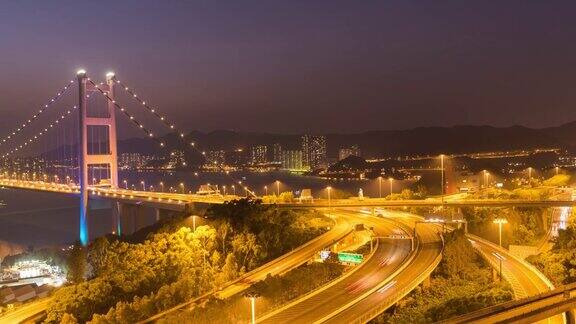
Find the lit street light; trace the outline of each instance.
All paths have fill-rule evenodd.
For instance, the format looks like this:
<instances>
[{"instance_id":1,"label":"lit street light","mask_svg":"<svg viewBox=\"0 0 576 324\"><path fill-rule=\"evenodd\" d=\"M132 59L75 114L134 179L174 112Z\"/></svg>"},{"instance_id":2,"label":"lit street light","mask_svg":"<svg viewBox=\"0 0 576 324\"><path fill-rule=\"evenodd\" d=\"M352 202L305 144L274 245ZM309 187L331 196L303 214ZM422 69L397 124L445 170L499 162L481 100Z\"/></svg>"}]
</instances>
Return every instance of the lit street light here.
<instances>
[{"instance_id":1,"label":"lit street light","mask_svg":"<svg viewBox=\"0 0 576 324\"><path fill-rule=\"evenodd\" d=\"M265 192L265 196L269 195L268 194L268 188L265 184L264 188Z\"/></svg>"},{"instance_id":2,"label":"lit street light","mask_svg":"<svg viewBox=\"0 0 576 324\"><path fill-rule=\"evenodd\" d=\"M444 200L443 202L444 197L444 159L445 155L443 154L440 155L441 167L441 200L443 204Z\"/></svg>"},{"instance_id":3,"label":"lit street light","mask_svg":"<svg viewBox=\"0 0 576 324\"><path fill-rule=\"evenodd\" d=\"M379 198L382 198L382 176L380 176L378 177L379 185Z\"/></svg>"},{"instance_id":4,"label":"lit street light","mask_svg":"<svg viewBox=\"0 0 576 324\"><path fill-rule=\"evenodd\" d=\"M387 180L389 180L390 186L390 195L392 195L393 191L393 183L394 179L391 177Z\"/></svg>"},{"instance_id":5,"label":"lit street light","mask_svg":"<svg viewBox=\"0 0 576 324\"><path fill-rule=\"evenodd\" d=\"M159 183L161 188L161 192L164 192L165 189L164 184L165 183L161 182Z\"/></svg>"},{"instance_id":6,"label":"lit street light","mask_svg":"<svg viewBox=\"0 0 576 324\"><path fill-rule=\"evenodd\" d=\"M224 185L222 186L223 190L223 194L225 197L227 193L226 190L227 190L226 185Z\"/></svg>"},{"instance_id":7,"label":"lit street light","mask_svg":"<svg viewBox=\"0 0 576 324\"><path fill-rule=\"evenodd\" d=\"M533 169L532 167L528 167L527 172L528 170L528 180L531 181L532 175L532 169Z\"/></svg>"},{"instance_id":8,"label":"lit street light","mask_svg":"<svg viewBox=\"0 0 576 324\"><path fill-rule=\"evenodd\" d=\"M145 181L141 181L140 183L142 186L143 191L146 191Z\"/></svg>"},{"instance_id":9,"label":"lit street light","mask_svg":"<svg viewBox=\"0 0 576 324\"><path fill-rule=\"evenodd\" d=\"M555 175L558 175L559 173L559 168L557 165L555 168Z\"/></svg>"},{"instance_id":10,"label":"lit street light","mask_svg":"<svg viewBox=\"0 0 576 324\"><path fill-rule=\"evenodd\" d=\"M256 298L260 297L259 296L258 294L254 292L250 292L245 295L250 300L251 316L251 323L254 324L256 323L255 304Z\"/></svg>"},{"instance_id":11,"label":"lit street light","mask_svg":"<svg viewBox=\"0 0 576 324\"><path fill-rule=\"evenodd\" d=\"M275 183L276 183L277 195L278 197L280 194L280 181L276 180Z\"/></svg>"},{"instance_id":12,"label":"lit street light","mask_svg":"<svg viewBox=\"0 0 576 324\"><path fill-rule=\"evenodd\" d=\"M193 230L195 233L196 227L196 217L198 216L194 215L192 216L193 220Z\"/></svg>"},{"instance_id":13,"label":"lit street light","mask_svg":"<svg viewBox=\"0 0 576 324\"><path fill-rule=\"evenodd\" d=\"M182 193L183 195L185 192L185 187L184 183L180 183L179 186L181 187Z\"/></svg>"},{"instance_id":14,"label":"lit street light","mask_svg":"<svg viewBox=\"0 0 576 324\"><path fill-rule=\"evenodd\" d=\"M128 185L127 180L123 180L124 186L125 184L125 189L128 190Z\"/></svg>"},{"instance_id":15,"label":"lit street light","mask_svg":"<svg viewBox=\"0 0 576 324\"><path fill-rule=\"evenodd\" d=\"M327 189L328 195L328 207L330 211L331 209L331 192L332 188L333 187L329 186L325 189Z\"/></svg>"},{"instance_id":16,"label":"lit street light","mask_svg":"<svg viewBox=\"0 0 576 324\"><path fill-rule=\"evenodd\" d=\"M235 185L231 185L231 186L233 190L233 194L235 197L236 193Z\"/></svg>"},{"instance_id":17,"label":"lit street light","mask_svg":"<svg viewBox=\"0 0 576 324\"><path fill-rule=\"evenodd\" d=\"M498 224L499 228L499 244L501 248L502 246L502 225L508 223L507 219L503 218L497 218L493 220L493 223Z\"/></svg>"}]
</instances>

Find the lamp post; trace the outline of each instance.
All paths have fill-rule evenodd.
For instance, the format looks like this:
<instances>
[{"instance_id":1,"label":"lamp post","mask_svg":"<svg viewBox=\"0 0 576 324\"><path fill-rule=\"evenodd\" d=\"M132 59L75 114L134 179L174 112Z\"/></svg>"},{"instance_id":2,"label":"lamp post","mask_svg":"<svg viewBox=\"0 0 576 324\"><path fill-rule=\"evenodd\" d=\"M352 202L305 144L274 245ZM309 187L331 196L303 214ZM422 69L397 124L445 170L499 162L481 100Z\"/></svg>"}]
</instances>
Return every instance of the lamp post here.
<instances>
[{"instance_id":1,"label":"lamp post","mask_svg":"<svg viewBox=\"0 0 576 324\"><path fill-rule=\"evenodd\" d=\"M331 192L332 188L333 187L329 186L325 189L327 189L328 195L328 207L330 211L331 209Z\"/></svg>"},{"instance_id":2,"label":"lamp post","mask_svg":"<svg viewBox=\"0 0 576 324\"><path fill-rule=\"evenodd\" d=\"M222 186L223 190L223 195L226 196L227 192L226 193L227 189L226 185L224 185Z\"/></svg>"},{"instance_id":3,"label":"lamp post","mask_svg":"<svg viewBox=\"0 0 576 324\"><path fill-rule=\"evenodd\" d=\"M393 183L394 179L391 177L389 178L390 188L390 196L393 192Z\"/></svg>"},{"instance_id":4,"label":"lamp post","mask_svg":"<svg viewBox=\"0 0 576 324\"><path fill-rule=\"evenodd\" d=\"M235 185L231 185L231 186L233 190L233 194L235 197L236 193Z\"/></svg>"},{"instance_id":5,"label":"lamp post","mask_svg":"<svg viewBox=\"0 0 576 324\"><path fill-rule=\"evenodd\" d=\"M125 184L125 189L128 190L128 184L127 180L123 180L124 186Z\"/></svg>"},{"instance_id":6,"label":"lamp post","mask_svg":"<svg viewBox=\"0 0 576 324\"><path fill-rule=\"evenodd\" d=\"M382 198L382 176L380 176L378 177L379 185L379 198Z\"/></svg>"},{"instance_id":7,"label":"lamp post","mask_svg":"<svg viewBox=\"0 0 576 324\"><path fill-rule=\"evenodd\" d=\"M276 185L277 196L281 195L280 194L280 182L281 181L277 180L275 181Z\"/></svg>"},{"instance_id":8,"label":"lamp post","mask_svg":"<svg viewBox=\"0 0 576 324\"><path fill-rule=\"evenodd\" d=\"M250 292L245 295L250 301L251 317L251 324L255 324L256 322L255 306L256 298L260 297L259 296L258 294L254 292Z\"/></svg>"},{"instance_id":9,"label":"lamp post","mask_svg":"<svg viewBox=\"0 0 576 324\"><path fill-rule=\"evenodd\" d=\"M192 216L193 220L193 230L195 233L196 227L196 217L198 216L194 215Z\"/></svg>"},{"instance_id":10,"label":"lamp post","mask_svg":"<svg viewBox=\"0 0 576 324\"><path fill-rule=\"evenodd\" d=\"M499 244L501 248L502 246L502 225L508 223L507 219L503 218L497 218L493 220L493 223L498 224L499 230Z\"/></svg>"},{"instance_id":11,"label":"lamp post","mask_svg":"<svg viewBox=\"0 0 576 324\"><path fill-rule=\"evenodd\" d=\"M441 199L443 205L444 199L444 156L446 155L442 154L440 155L441 165Z\"/></svg>"},{"instance_id":12,"label":"lamp post","mask_svg":"<svg viewBox=\"0 0 576 324\"><path fill-rule=\"evenodd\" d=\"M164 192L165 188L164 183L162 182L158 183L160 184L161 192Z\"/></svg>"},{"instance_id":13,"label":"lamp post","mask_svg":"<svg viewBox=\"0 0 576 324\"><path fill-rule=\"evenodd\" d=\"M528 180L531 181L532 173L532 167L528 167Z\"/></svg>"},{"instance_id":14,"label":"lamp post","mask_svg":"<svg viewBox=\"0 0 576 324\"><path fill-rule=\"evenodd\" d=\"M145 181L142 180L140 183L142 186L143 191L146 191Z\"/></svg>"},{"instance_id":15,"label":"lamp post","mask_svg":"<svg viewBox=\"0 0 576 324\"><path fill-rule=\"evenodd\" d=\"M264 188L265 192L265 196L269 195L268 194L268 188L265 184Z\"/></svg>"},{"instance_id":16,"label":"lamp post","mask_svg":"<svg viewBox=\"0 0 576 324\"><path fill-rule=\"evenodd\" d=\"M559 168L557 165L555 168L555 175L558 175L559 173Z\"/></svg>"},{"instance_id":17,"label":"lamp post","mask_svg":"<svg viewBox=\"0 0 576 324\"><path fill-rule=\"evenodd\" d=\"M183 182L179 184L180 187L183 195L185 192L185 186Z\"/></svg>"}]
</instances>

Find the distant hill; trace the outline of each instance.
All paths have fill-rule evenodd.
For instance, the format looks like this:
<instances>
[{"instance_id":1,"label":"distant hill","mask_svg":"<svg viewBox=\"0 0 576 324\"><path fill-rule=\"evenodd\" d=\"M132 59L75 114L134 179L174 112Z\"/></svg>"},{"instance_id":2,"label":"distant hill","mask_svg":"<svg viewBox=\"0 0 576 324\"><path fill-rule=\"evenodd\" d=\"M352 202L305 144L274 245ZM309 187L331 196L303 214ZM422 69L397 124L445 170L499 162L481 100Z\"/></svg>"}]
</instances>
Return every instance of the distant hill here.
<instances>
[{"instance_id":1,"label":"distant hill","mask_svg":"<svg viewBox=\"0 0 576 324\"><path fill-rule=\"evenodd\" d=\"M522 126L500 127L484 126L423 127L406 130L372 131L353 134L326 134L328 155L332 157L337 157L339 148L354 145L359 145L363 158L419 154L462 153L496 151L542 148L559 148L574 150L576 142L576 121L559 126L540 129L535 129ZM175 134L166 135L160 140L166 143L166 149L161 149L157 141L146 138L135 138L119 141L118 146L119 152L138 152L146 154L161 154L171 149L188 147L189 161L201 161L200 155L194 153L185 143L194 142L199 150L234 150L240 148L247 150L256 145L272 145L279 142L284 149L301 149L301 134L278 134L219 130L210 132L193 131L185 136L184 141Z\"/></svg>"}]
</instances>

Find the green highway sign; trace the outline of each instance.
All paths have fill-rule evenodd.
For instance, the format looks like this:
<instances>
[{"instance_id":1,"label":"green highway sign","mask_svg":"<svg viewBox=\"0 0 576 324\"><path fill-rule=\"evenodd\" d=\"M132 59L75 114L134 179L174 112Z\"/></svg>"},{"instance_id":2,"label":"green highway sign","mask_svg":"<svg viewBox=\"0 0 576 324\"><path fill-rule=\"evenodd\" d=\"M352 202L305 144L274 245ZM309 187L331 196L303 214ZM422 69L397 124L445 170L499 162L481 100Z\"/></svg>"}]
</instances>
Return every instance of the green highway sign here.
<instances>
[{"instance_id":1,"label":"green highway sign","mask_svg":"<svg viewBox=\"0 0 576 324\"><path fill-rule=\"evenodd\" d=\"M343 252L339 252L338 255L338 260L341 262L354 263L358 264L362 262L363 260L363 255L361 254L351 253Z\"/></svg>"}]
</instances>

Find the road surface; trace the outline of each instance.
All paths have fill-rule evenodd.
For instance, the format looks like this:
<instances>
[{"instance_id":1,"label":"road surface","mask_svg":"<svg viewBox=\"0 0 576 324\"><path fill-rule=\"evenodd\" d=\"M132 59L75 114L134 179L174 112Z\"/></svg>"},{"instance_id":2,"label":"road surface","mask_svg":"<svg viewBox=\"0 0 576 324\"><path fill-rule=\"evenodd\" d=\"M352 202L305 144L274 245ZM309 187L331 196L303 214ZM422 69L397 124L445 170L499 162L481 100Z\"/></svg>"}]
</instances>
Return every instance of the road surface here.
<instances>
[{"instance_id":1,"label":"road surface","mask_svg":"<svg viewBox=\"0 0 576 324\"><path fill-rule=\"evenodd\" d=\"M500 260L502 263L502 275L506 281L510 283L516 299L520 299L531 296L550 291L552 286L550 282L540 273L526 262L513 256L505 249L501 248L497 245L473 235L468 235L473 245L499 272ZM542 322L543 323L564 323L564 316L558 315Z\"/></svg>"},{"instance_id":2,"label":"road surface","mask_svg":"<svg viewBox=\"0 0 576 324\"><path fill-rule=\"evenodd\" d=\"M45 298L25 305L11 312L4 316L0 317L0 324L11 324L20 323L32 317L45 311L48 305L52 298Z\"/></svg>"},{"instance_id":3,"label":"road surface","mask_svg":"<svg viewBox=\"0 0 576 324\"><path fill-rule=\"evenodd\" d=\"M336 218L336 225L329 231L294 250L252 271L236 280L229 283L217 292L211 292L193 300L176 306L144 321L142 323L152 322L167 315L177 311L195 303L198 303L215 294L218 298L226 298L242 292L247 289L254 283L265 279L268 274L275 275L281 274L301 265L313 258L316 253L340 240L353 231L352 230L355 219L344 215L340 215Z\"/></svg>"},{"instance_id":4,"label":"road surface","mask_svg":"<svg viewBox=\"0 0 576 324\"><path fill-rule=\"evenodd\" d=\"M339 323L348 323L355 320L353 312L348 312L347 308L361 311L369 310L373 305L374 299L392 297L394 288L385 289L386 286L394 281L400 286L420 269L415 269L407 274L394 276L395 272L401 268L415 254L419 261L422 256L427 254L428 248L424 245L415 253L410 253L411 243L409 239L394 239L387 237L403 233L407 236L411 235L410 230L389 218L380 218L355 212L344 212L338 211L338 215L356 215L365 225L373 226L379 241L376 250L371 258L359 266L357 270L350 275L343 278L310 294L258 319L258 323L312 323L325 321ZM395 219L406 218L405 214L397 213ZM435 249L434 254L438 255L439 250Z\"/></svg>"}]
</instances>

